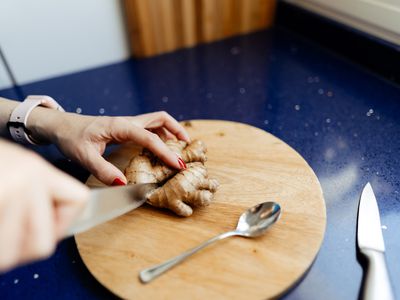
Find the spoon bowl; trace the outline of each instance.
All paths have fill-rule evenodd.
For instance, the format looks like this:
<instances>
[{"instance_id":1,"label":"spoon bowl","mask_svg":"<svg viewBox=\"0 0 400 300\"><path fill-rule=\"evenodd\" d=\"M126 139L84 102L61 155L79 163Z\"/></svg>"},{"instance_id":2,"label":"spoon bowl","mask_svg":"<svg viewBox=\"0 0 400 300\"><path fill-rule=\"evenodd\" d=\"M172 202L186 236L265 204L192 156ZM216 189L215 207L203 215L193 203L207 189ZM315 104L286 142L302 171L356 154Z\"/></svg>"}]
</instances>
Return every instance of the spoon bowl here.
<instances>
[{"instance_id":1,"label":"spoon bowl","mask_svg":"<svg viewBox=\"0 0 400 300\"><path fill-rule=\"evenodd\" d=\"M240 216L236 229L237 233L242 236L247 237L254 237L262 235L267 229L279 219L281 213L281 209L279 204L275 202L264 202L252 207L246 211Z\"/></svg>"},{"instance_id":2,"label":"spoon bowl","mask_svg":"<svg viewBox=\"0 0 400 300\"><path fill-rule=\"evenodd\" d=\"M180 255L160 264L141 271L139 275L140 280L144 283L148 283L184 260L205 247L215 242L231 236L256 237L261 235L273 224L279 219L281 212L280 205L274 202L265 202L252 207L244 212L240 217L237 226L235 230L223 233L206 241L200 245L192 249L185 252Z\"/></svg>"}]
</instances>

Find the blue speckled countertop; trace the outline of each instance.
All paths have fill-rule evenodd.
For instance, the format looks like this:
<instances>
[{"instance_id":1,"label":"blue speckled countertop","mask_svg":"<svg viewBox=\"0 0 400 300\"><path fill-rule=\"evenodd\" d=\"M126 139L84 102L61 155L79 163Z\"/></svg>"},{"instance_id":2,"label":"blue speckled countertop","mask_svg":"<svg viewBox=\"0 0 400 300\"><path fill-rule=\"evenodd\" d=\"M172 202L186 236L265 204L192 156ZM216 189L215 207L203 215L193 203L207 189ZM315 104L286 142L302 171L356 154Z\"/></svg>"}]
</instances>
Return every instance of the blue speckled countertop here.
<instances>
[{"instance_id":1,"label":"blue speckled countertop","mask_svg":"<svg viewBox=\"0 0 400 300\"><path fill-rule=\"evenodd\" d=\"M328 222L324 243L312 268L296 286L285 295L284 299L356 299L361 285L362 269L356 258L356 219L359 196L363 186L368 180L372 183L380 208L389 269L396 292L400 295L400 236L397 231L400 226L400 120L400 88L321 48L281 29L275 29L139 61L132 60L100 68L22 86L22 94L48 94L57 99L67 110L88 114L127 115L165 109L179 120L204 118L233 120L250 124L266 130L288 143L306 159L315 171L323 187L327 208ZM72 298L110 298L111 296L87 271L79 257L73 239L68 239L60 244L55 255L48 260L20 268L0 276L0 294L2 299L33 298L39 299L48 298L68 299ZM87 173L62 157L54 147L39 148L41 154L61 168L83 180ZM0 91L1 97L18 98L16 89Z\"/></svg>"}]
</instances>

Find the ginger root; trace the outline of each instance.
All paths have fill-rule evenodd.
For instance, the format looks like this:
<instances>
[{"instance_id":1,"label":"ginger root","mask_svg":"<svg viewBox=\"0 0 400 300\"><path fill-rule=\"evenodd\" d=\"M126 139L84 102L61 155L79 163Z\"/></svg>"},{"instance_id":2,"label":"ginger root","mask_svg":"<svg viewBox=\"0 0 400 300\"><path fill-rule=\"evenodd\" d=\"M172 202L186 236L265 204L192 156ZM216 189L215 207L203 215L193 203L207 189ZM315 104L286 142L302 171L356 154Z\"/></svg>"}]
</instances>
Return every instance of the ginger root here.
<instances>
[{"instance_id":1,"label":"ginger root","mask_svg":"<svg viewBox=\"0 0 400 300\"><path fill-rule=\"evenodd\" d=\"M195 140L188 145L186 142L169 140L166 143L169 148L184 160L187 165L187 169L179 171L168 167L147 150L132 158L128 166L125 170L125 174L128 180L128 184L143 183L160 183L161 186L148 195L147 202L155 207L168 208L180 216L190 216L193 212L192 207L207 206L213 200L213 194L217 189L219 185L217 180L208 178L208 173L204 163L206 160L206 146L201 140Z\"/></svg>"}]
</instances>

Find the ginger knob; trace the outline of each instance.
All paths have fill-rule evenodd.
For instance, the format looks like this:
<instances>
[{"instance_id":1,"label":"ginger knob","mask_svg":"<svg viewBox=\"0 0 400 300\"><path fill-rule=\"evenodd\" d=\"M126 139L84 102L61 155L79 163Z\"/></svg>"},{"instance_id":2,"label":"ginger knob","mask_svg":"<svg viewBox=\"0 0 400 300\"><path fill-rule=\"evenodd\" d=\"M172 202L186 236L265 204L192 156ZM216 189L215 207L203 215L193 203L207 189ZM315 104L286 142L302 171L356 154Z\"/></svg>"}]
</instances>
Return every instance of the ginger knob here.
<instances>
[{"instance_id":1,"label":"ginger knob","mask_svg":"<svg viewBox=\"0 0 400 300\"><path fill-rule=\"evenodd\" d=\"M206 154L207 149L204 143L199 140L195 140L189 144L182 141L175 141L171 140L166 142L167 146L174 152L184 160L187 165L187 169L179 171L168 167L151 153L145 150L140 154L132 158L128 166L125 170L125 174L128 180L128 184L143 183L160 183L161 186L148 195L148 203L155 207L166 208L171 210L180 216L190 216L193 212L193 207L208 206L212 200L213 196L219 185L217 180L208 178L208 174L207 169L204 163L207 159Z\"/></svg>"}]
</instances>

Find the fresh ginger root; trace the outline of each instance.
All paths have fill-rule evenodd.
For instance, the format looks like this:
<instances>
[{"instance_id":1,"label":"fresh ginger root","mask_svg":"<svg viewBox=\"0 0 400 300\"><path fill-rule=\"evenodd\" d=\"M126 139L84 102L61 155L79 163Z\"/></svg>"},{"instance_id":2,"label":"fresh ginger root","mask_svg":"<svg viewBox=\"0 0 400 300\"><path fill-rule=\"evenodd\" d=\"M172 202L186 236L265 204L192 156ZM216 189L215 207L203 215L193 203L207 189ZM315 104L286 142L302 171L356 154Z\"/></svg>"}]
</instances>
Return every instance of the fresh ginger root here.
<instances>
[{"instance_id":1,"label":"fresh ginger root","mask_svg":"<svg viewBox=\"0 0 400 300\"><path fill-rule=\"evenodd\" d=\"M164 184L148 195L148 203L156 207L167 208L173 211L178 215L187 217L193 213L192 207L207 206L212 201L213 195L219 185L217 180L208 178L207 168L203 165L206 160L206 146L202 141L196 140L189 144L185 142L169 140L166 143L169 148L183 159L187 165L187 169L180 171L172 169L166 166L151 153L145 150L137 156L132 158L128 166L125 170L125 174L128 180L128 184L143 183L159 183Z\"/></svg>"},{"instance_id":2,"label":"fresh ginger root","mask_svg":"<svg viewBox=\"0 0 400 300\"><path fill-rule=\"evenodd\" d=\"M167 181L163 186L157 189L149 196L148 201L152 206L167 208L173 211L178 215L186 217L191 215L193 211L191 206L198 207L209 205L213 198L213 194L217 189L219 184L216 180L207 178L207 168L201 163L199 162L187 163L187 169L178 173Z\"/></svg>"}]
</instances>

